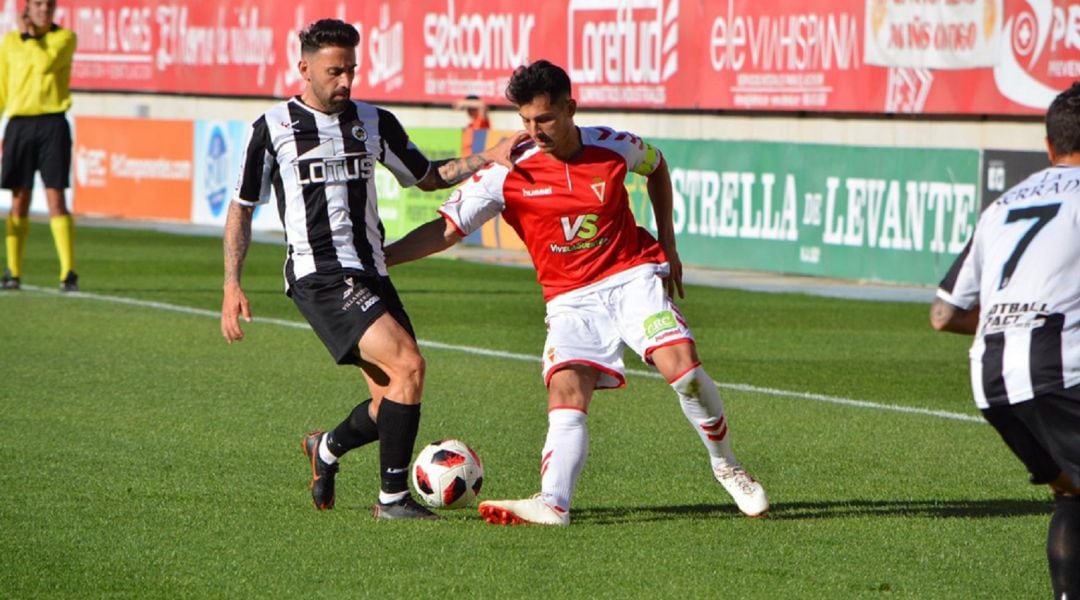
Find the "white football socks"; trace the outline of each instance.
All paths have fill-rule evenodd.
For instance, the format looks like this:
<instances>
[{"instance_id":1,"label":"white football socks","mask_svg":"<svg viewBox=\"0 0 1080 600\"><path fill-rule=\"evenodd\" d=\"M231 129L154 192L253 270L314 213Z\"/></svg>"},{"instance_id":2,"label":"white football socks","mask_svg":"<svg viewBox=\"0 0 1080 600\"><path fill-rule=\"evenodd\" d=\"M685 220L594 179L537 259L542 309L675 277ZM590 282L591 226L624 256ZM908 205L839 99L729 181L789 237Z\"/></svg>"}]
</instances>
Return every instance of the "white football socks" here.
<instances>
[{"instance_id":1,"label":"white football socks","mask_svg":"<svg viewBox=\"0 0 1080 600\"><path fill-rule=\"evenodd\" d=\"M588 439L587 414L582 410L571 408L557 408L548 412L549 426L541 457L541 492L546 502L556 506L564 511L568 511L577 482L586 461L588 453Z\"/></svg>"},{"instance_id":2,"label":"white football socks","mask_svg":"<svg viewBox=\"0 0 1080 600\"><path fill-rule=\"evenodd\" d=\"M683 412L698 433L709 454L713 470L739 464L731 448L728 426L724 413L723 404L715 383L700 365L670 383L678 395Z\"/></svg>"}]
</instances>

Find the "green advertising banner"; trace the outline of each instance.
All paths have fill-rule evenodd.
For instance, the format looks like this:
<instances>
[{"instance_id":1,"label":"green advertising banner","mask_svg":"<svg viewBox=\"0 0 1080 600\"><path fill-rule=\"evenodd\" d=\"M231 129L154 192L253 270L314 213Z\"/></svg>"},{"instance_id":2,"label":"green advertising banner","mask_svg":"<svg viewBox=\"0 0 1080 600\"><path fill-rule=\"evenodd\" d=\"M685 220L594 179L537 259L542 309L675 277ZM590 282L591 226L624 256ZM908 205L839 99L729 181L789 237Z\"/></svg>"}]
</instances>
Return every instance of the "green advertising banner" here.
<instances>
[{"instance_id":1,"label":"green advertising banner","mask_svg":"<svg viewBox=\"0 0 1080 600\"><path fill-rule=\"evenodd\" d=\"M398 239L419 225L429 221L438 216L437 209L449 195L450 190L442 190L434 192L425 192L414 186L404 190L388 170L380 165L376 171L376 185L379 201L379 210L387 240ZM459 157L461 150L461 128L412 128L407 131L410 138L424 153L431 161Z\"/></svg>"},{"instance_id":2,"label":"green advertising banner","mask_svg":"<svg viewBox=\"0 0 1080 600\"><path fill-rule=\"evenodd\" d=\"M979 210L979 151L971 150L913 149L728 141L649 140L663 151L671 172L674 191L674 218L680 256L684 264L710 268L763 271L898 283L936 285L972 234ZM629 176L627 182L637 219L656 232L643 177Z\"/></svg>"}]
</instances>

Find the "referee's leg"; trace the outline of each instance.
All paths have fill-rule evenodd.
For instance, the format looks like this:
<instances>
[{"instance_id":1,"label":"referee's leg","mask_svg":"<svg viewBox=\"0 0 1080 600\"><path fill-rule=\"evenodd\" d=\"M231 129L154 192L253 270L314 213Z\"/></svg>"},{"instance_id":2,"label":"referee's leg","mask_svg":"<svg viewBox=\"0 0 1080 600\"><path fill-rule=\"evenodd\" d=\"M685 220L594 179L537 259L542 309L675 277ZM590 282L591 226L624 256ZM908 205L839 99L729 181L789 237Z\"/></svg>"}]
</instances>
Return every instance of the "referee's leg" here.
<instances>
[{"instance_id":1,"label":"referee's leg","mask_svg":"<svg viewBox=\"0 0 1080 600\"><path fill-rule=\"evenodd\" d=\"M74 253L75 231L73 220L66 204L65 191L61 188L46 188L45 192L50 216L50 227L54 240L60 266L60 282L64 281L74 277Z\"/></svg>"},{"instance_id":2,"label":"referee's leg","mask_svg":"<svg viewBox=\"0 0 1080 600\"><path fill-rule=\"evenodd\" d=\"M28 236L30 223L28 215L31 201L31 189L26 187L12 188L11 209L5 225L6 270L6 274L16 280L21 279L25 244Z\"/></svg>"}]
</instances>

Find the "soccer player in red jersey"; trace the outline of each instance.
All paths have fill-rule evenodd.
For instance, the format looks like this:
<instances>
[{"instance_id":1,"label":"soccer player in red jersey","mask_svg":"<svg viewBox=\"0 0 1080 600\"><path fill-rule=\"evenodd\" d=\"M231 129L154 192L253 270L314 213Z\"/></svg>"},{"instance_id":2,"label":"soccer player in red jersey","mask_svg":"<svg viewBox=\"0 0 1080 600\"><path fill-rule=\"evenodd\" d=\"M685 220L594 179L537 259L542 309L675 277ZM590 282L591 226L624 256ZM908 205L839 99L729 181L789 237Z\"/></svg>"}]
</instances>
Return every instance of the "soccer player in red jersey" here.
<instances>
[{"instance_id":1,"label":"soccer player in red jersey","mask_svg":"<svg viewBox=\"0 0 1080 600\"><path fill-rule=\"evenodd\" d=\"M672 214L672 190L668 169L660 152L637 136L601 127L576 127L574 120L576 105L566 71L544 59L514 71L505 94L517 109L531 141L516 150L513 168L497 164L480 171L450 196L440 209L441 216L386 247L388 266L414 260L446 249L500 213L523 240L535 266L546 303L548 334L543 354L543 376L548 389L548 434L541 455L541 493L527 499L482 502L479 511L489 523L569 525L571 499L588 453L587 412L594 390L624 386L623 350L631 348L662 374L676 392L684 413L706 446L713 474L747 516L757 517L770 506L764 489L742 466L732 451L728 424L716 385L703 368L688 324L671 299L675 293L683 297L681 262L677 253ZM623 180L629 171L645 176L658 230L658 239L636 224Z\"/></svg>"}]
</instances>

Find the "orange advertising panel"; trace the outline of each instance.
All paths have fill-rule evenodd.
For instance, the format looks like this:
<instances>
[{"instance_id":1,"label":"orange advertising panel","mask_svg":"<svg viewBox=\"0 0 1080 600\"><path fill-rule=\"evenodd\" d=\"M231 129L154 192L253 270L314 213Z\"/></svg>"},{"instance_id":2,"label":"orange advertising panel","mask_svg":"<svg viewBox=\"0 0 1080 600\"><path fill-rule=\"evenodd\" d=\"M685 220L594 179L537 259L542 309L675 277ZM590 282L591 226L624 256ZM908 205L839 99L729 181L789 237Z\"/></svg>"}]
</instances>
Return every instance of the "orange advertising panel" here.
<instances>
[{"instance_id":1,"label":"orange advertising panel","mask_svg":"<svg viewBox=\"0 0 1080 600\"><path fill-rule=\"evenodd\" d=\"M76 117L73 164L75 189L73 206L75 214L137 219L189 221L191 214L193 159L193 123L189 121L168 121L141 119Z\"/></svg>"}]
</instances>

